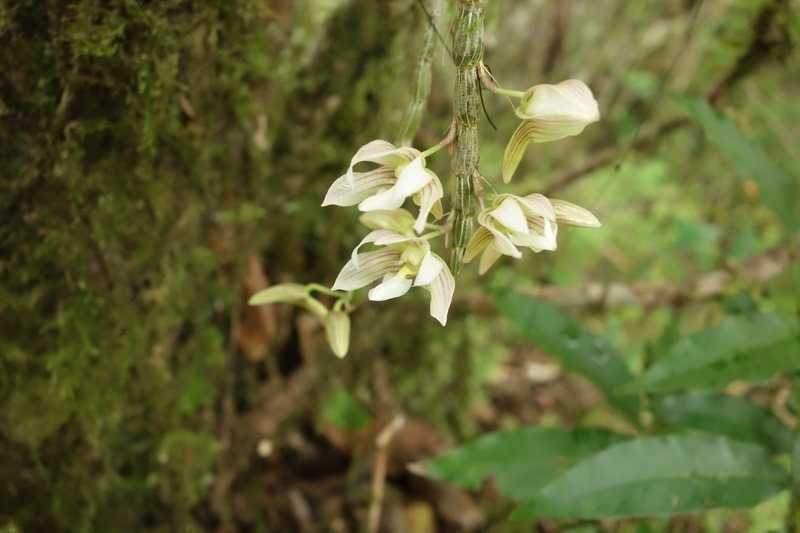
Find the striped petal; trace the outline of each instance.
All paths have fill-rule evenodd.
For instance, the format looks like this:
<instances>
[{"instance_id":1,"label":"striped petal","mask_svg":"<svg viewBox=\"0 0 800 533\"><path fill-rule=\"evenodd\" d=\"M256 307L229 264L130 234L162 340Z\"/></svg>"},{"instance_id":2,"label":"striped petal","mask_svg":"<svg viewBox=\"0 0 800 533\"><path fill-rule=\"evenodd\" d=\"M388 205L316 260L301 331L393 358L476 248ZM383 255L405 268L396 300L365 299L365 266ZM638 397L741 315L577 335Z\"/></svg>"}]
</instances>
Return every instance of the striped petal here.
<instances>
[{"instance_id":1,"label":"striped petal","mask_svg":"<svg viewBox=\"0 0 800 533\"><path fill-rule=\"evenodd\" d=\"M479 264L479 274L482 275L486 273L489 269L503 254L493 245L491 245L485 249L481 257Z\"/></svg>"},{"instance_id":2,"label":"striped petal","mask_svg":"<svg viewBox=\"0 0 800 533\"><path fill-rule=\"evenodd\" d=\"M467 245L463 259L464 263L468 263L483 250L489 245L491 244L494 238L493 234L487 229L482 226L474 232Z\"/></svg>"},{"instance_id":3,"label":"striped petal","mask_svg":"<svg viewBox=\"0 0 800 533\"><path fill-rule=\"evenodd\" d=\"M518 127L512 137L505 149L503 158L502 169L502 175L504 183L508 183L511 179L521 160L525 150L532 140L536 126L530 121L523 121Z\"/></svg>"},{"instance_id":4,"label":"striped petal","mask_svg":"<svg viewBox=\"0 0 800 533\"><path fill-rule=\"evenodd\" d=\"M351 291L361 288L390 273L397 272L401 266L400 253L389 248L385 248L375 251L358 254L357 260L351 259L345 265L332 286L333 290Z\"/></svg>"},{"instance_id":5,"label":"striped petal","mask_svg":"<svg viewBox=\"0 0 800 533\"><path fill-rule=\"evenodd\" d=\"M352 183L354 179L354 174L353 169L356 164L363 162L371 162L390 167L393 169L414 159L421 153L418 150L406 147L398 148L386 141L382 140L376 140L368 143L360 148L351 160L350 165L345 175L348 182Z\"/></svg>"},{"instance_id":6,"label":"striped petal","mask_svg":"<svg viewBox=\"0 0 800 533\"><path fill-rule=\"evenodd\" d=\"M522 254L514 245L507 235L502 231L493 226L491 218L486 210L479 214L477 219L480 224L493 234L494 240L493 244L502 254L511 256L516 258L520 258Z\"/></svg>"},{"instance_id":7,"label":"striped petal","mask_svg":"<svg viewBox=\"0 0 800 533\"><path fill-rule=\"evenodd\" d=\"M593 228L602 226L599 220L589 211L575 204L562 200L552 199L551 202L554 209L557 223L562 225Z\"/></svg>"},{"instance_id":8,"label":"striped petal","mask_svg":"<svg viewBox=\"0 0 800 533\"><path fill-rule=\"evenodd\" d=\"M429 215L433 213L435 219L439 219L443 215L441 201L444 195L442 184L437 176L432 171L426 171L431 174L432 178L414 197L414 201L420 206L420 211L418 216L414 225L414 229L419 235L424 231Z\"/></svg>"},{"instance_id":9,"label":"striped petal","mask_svg":"<svg viewBox=\"0 0 800 533\"><path fill-rule=\"evenodd\" d=\"M358 250L366 244L373 243L380 246L408 241L414 239L411 237L407 237L394 231L386 229L381 229L370 232L355 248L351 255L351 260L353 261L356 268L360 268Z\"/></svg>"},{"instance_id":10,"label":"striped petal","mask_svg":"<svg viewBox=\"0 0 800 533\"><path fill-rule=\"evenodd\" d=\"M330 187L321 206L333 205L344 206L352 206L392 186L396 180L394 170L388 167L381 167L368 172L355 172L349 180L347 175L340 176Z\"/></svg>"},{"instance_id":11,"label":"striped petal","mask_svg":"<svg viewBox=\"0 0 800 533\"><path fill-rule=\"evenodd\" d=\"M455 280L444 260L435 255L433 256L441 262L442 268L437 277L424 287L431 292L430 315L440 322L444 326L447 321L447 316L455 288Z\"/></svg>"}]
</instances>

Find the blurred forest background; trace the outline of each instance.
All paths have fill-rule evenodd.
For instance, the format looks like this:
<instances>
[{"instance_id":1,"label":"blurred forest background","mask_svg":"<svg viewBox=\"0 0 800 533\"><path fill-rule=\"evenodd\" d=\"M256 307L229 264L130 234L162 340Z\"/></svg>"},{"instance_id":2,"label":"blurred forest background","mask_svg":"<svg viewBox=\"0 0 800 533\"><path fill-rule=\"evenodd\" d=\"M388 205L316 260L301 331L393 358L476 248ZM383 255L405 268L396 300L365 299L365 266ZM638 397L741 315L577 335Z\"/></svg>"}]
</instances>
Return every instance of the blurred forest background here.
<instances>
[{"instance_id":1,"label":"blurred forest background","mask_svg":"<svg viewBox=\"0 0 800 533\"><path fill-rule=\"evenodd\" d=\"M416 0L74 0L64 1L0 1L0 319L0 531L354 531L364 527L383 479L380 520L385 531L468 531L503 527L545 531L763 531L784 526L789 491L751 510L692 514L651 521L524 521L501 527L514 504L489 481L472 491L425 475L424 461L489 431L534 426L598 426L629 434L638 431L597 388L517 330L496 305L490 288L539 297L617 347L627 369L638 375L663 347L734 312L756 308L796 315L800 291L796 213L800 163L800 8L795 0L594 0L490 0L486 7L485 60L501 86L522 90L539 83L581 78L594 90L603 118L578 137L529 148L508 193L542 192L589 207L604 224L599 230L562 231L558 251L502 260L483 278L472 263L460 274L446 329L430 318L425 294L380 303L364 302L354 314L350 353L342 361L331 354L319 324L306 313L287 306L247 307L249 295L276 282L331 283L364 233L355 210L318 207L359 146L377 138L392 141L409 98L417 49L429 23ZM738 380L719 388L769 410L789 431L798 427L797 366L754 384ZM438 142L451 122L454 66L440 42L433 56L433 87L414 146L423 149ZM708 102L789 184L771 192L741 169L754 162L740 142L721 147L685 98ZM498 185L503 149L518 123L508 99L484 92L486 108L498 130L481 120L481 173ZM447 1L435 25L447 42L456 2ZM443 151L428 162L449 189L448 159ZM375 444L384 429L393 431L388 449Z\"/></svg>"}]
</instances>

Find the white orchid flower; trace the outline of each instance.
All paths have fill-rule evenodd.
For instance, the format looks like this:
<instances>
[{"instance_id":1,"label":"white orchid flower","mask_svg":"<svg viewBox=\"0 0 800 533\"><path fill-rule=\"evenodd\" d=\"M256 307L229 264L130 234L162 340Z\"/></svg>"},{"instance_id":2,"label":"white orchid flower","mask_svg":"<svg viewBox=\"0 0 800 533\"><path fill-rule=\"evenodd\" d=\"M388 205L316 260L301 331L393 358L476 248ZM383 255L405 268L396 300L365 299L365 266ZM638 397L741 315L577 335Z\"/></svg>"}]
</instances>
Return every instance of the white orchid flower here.
<instances>
[{"instance_id":1,"label":"white orchid flower","mask_svg":"<svg viewBox=\"0 0 800 533\"><path fill-rule=\"evenodd\" d=\"M559 224L587 227L597 227L601 224L590 212L574 204L561 200L550 200L540 194L533 194L522 197L509 194L500 194L491 206L483 210L478 216L478 221L481 226L473 235L466 248L464 262L469 262L479 253L483 251L479 265L479 273L484 274L496 261L503 254L519 259L522 255L517 246L528 248L535 252L545 250L552 251L557 248L557 233Z\"/></svg>"},{"instance_id":2,"label":"white orchid flower","mask_svg":"<svg viewBox=\"0 0 800 533\"><path fill-rule=\"evenodd\" d=\"M332 288L333 290L352 291L368 285L380 279L380 283L368 292L368 298L373 301L382 301L402 296L412 287L422 287L431 293L430 314L442 324L446 324L448 313L455 287L455 281L445 261L437 255L431 252L429 243L425 240L400 234L392 230L380 229L372 232L363 239L353 252L352 256L339 274ZM368 242L383 247L372 252L358 253L359 249Z\"/></svg>"},{"instance_id":3,"label":"white orchid flower","mask_svg":"<svg viewBox=\"0 0 800 533\"><path fill-rule=\"evenodd\" d=\"M441 200L443 196L443 188L437 175L425 167L425 159L421 152L413 148L404 147L398 148L386 141L377 140L369 143L361 148L352 159L347 172L332 183L321 206L333 205L346 206L358 205L359 210L366 212L378 210L395 210L401 207L408 197L412 197L415 203L420 206L420 212L413 227L418 234L424 231L428 216L432 213L438 220L442 215ZM363 162L370 162L382 165L377 168L366 172L354 172L354 165Z\"/></svg>"},{"instance_id":4,"label":"white orchid flower","mask_svg":"<svg viewBox=\"0 0 800 533\"><path fill-rule=\"evenodd\" d=\"M517 117L524 119L513 135L505 150L502 168L503 182L509 182L520 161L525 150L530 142L548 142L580 134L588 124L598 121L600 117L597 102L588 86L580 80L570 79L554 85L548 84L540 84L531 88L522 95L520 105L516 110Z\"/></svg>"}]
</instances>

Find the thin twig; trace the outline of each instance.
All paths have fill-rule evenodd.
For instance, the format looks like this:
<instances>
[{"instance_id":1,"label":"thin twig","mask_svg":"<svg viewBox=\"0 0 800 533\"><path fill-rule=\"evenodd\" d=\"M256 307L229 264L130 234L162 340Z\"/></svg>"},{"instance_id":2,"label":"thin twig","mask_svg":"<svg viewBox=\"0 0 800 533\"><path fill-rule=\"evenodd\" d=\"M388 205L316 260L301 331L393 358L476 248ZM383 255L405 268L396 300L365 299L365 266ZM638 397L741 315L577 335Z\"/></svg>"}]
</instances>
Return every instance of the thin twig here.
<instances>
[{"instance_id":1,"label":"thin twig","mask_svg":"<svg viewBox=\"0 0 800 533\"><path fill-rule=\"evenodd\" d=\"M376 454L373 467L372 486L372 499L369 510L368 519L368 533L374 533L379 530L381 510L384 496L385 482L388 459L388 448L392 440L398 431L402 428L405 423L405 417L401 414L397 414L390 422L377 436L375 441L376 449Z\"/></svg>"}]
</instances>

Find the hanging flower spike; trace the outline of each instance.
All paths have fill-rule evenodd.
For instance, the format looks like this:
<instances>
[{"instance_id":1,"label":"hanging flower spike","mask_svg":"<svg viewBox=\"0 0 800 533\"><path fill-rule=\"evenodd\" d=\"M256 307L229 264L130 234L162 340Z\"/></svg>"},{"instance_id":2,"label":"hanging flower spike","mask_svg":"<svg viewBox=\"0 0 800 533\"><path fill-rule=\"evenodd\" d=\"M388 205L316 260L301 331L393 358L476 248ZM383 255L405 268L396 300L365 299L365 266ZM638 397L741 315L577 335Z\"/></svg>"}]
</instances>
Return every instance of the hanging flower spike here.
<instances>
[{"instance_id":1,"label":"hanging flower spike","mask_svg":"<svg viewBox=\"0 0 800 533\"><path fill-rule=\"evenodd\" d=\"M598 121L600 117L597 102L588 86L580 80L570 79L554 85L542 84L532 87L522 95L520 105L516 110L517 117L524 119L513 135L505 150L502 168L503 181L508 183L517 167L525 150L530 142L548 142L580 134L588 124Z\"/></svg>"},{"instance_id":2,"label":"hanging flower spike","mask_svg":"<svg viewBox=\"0 0 800 533\"><path fill-rule=\"evenodd\" d=\"M418 234L424 231L428 216L433 213L436 218L440 218L442 213L441 200L443 196L443 188L437 175L425 167L425 159L419 150L407 147L397 148L385 141L377 140L369 143L360 149L353 158L346 174L338 178L330 187L321 206L333 205L346 206L358 205L359 210L366 212L378 210L394 210L400 208L408 197L412 197L415 203L420 206L420 212L413 227ZM373 162L382 166L367 172L354 172L352 167L361 162Z\"/></svg>"},{"instance_id":3,"label":"hanging flower spike","mask_svg":"<svg viewBox=\"0 0 800 533\"><path fill-rule=\"evenodd\" d=\"M376 230L367 235L353 252L352 256L339 274L331 289L335 290L352 291L368 285L380 279L380 283L369 291L368 298L373 301L382 301L401 296L407 292L412 286L424 288L431 293L430 314L442 324L446 325L447 315L455 287L455 281L444 260L430 251L430 245L426 240L405 236L390 230ZM370 252L358 253L362 245L373 243L383 248Z\"/></svg>"},{"instance_id":4,"label":"hanging flower spike","mask_svg":"<svg viewBox=\"0 0 800 533\"><path fill-rule=\"evenodd\" d=\"M479 252L484 251L479 264L479 273L484 274L502 254L516 258L523 256L517 246L526 247L537 253L543 250L554 250L558 247L556 239L557 233L556 212L548 199L540 194L533 194L523 197L507 194L501 194L496 198L491 207L484 209L477 217L480 226L467 245L464 258L465 263L471 261Z\"/></svg>"}]
</instances>

